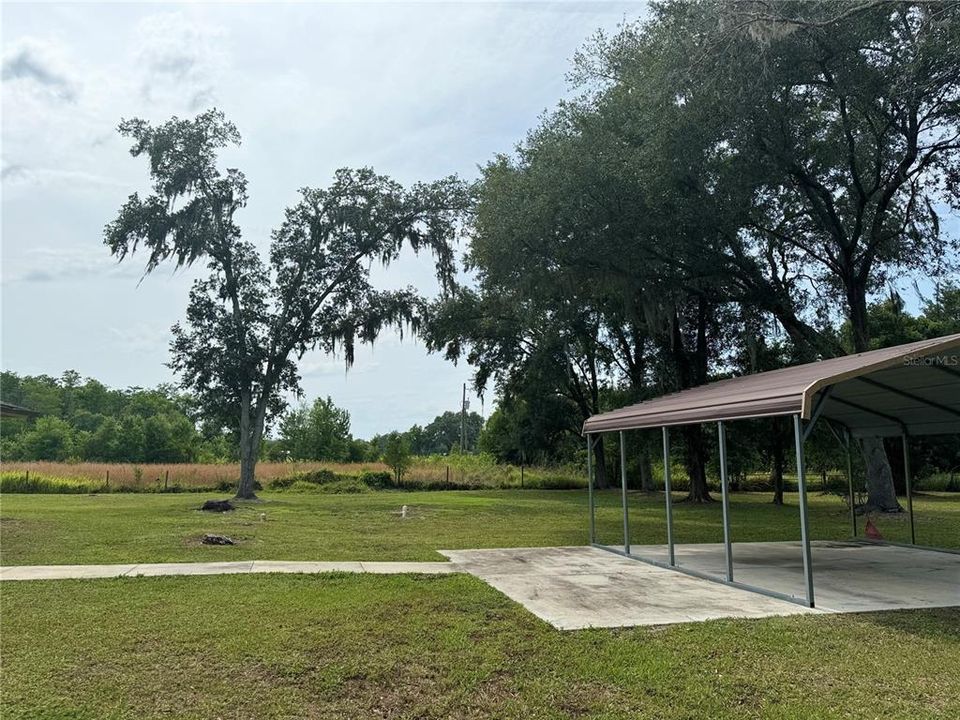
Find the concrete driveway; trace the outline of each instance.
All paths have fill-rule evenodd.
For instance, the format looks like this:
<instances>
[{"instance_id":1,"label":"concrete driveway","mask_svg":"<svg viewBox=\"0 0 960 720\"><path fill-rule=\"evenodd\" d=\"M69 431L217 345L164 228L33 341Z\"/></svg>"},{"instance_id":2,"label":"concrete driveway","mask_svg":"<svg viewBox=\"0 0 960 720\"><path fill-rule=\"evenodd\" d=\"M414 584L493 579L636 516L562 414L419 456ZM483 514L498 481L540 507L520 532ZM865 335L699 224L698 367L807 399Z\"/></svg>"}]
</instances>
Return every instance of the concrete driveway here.
<instances>
[{"instance_id":1,"label":"concrete driveway","mask_svg":"<svg viewBox=\"0 0 960 720\"><path fill-rule=\"evenodd\" d=\"M671 624L722 618L753 618L819 612L789 602L692 577L589 547L550 547L541 548L441 551L462 569L479 577L553 626L565 630L589 628Z\"/></svg>"},{"instance_id":2,"label":"concrete driveway","mask_svg":"<svg viewBox=\"0 0 960 720\"><path fill-rule=\"evenodd\" d=\"M812 549L817 608L811 609L787 601L701 579L589 547L567 547L441 551L463 570L475 574L555 627L565 629L669 624L723 618L754 618L784 615L954 606L960 604L960 555L864 543L816 542ZM735 580L785 593L802 594L803 578L799 543L738 543L733 546ZM692 569L722 575L724 566L723 545L677 545L677 562ZM639 546L633 552L665 561L666 546Z\"/></svg>"}]
</instances>

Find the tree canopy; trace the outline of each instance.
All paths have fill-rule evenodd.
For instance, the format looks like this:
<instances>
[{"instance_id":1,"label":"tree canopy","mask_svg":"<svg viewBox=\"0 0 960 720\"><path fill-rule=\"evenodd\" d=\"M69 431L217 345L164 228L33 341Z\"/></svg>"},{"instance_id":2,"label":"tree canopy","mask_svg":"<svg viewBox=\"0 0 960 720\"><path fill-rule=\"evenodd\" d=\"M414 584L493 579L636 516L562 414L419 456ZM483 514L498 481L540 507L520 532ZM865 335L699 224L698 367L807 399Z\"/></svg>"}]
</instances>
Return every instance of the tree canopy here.
<instances>
[{"instance_id":1,"label":"tree canopy","mask_svg":"<svg viewBox=\"0 0 960 720\"><path fill-rule=\"evenodd\" d=\"M330 397L316 399L311 405L303 404L287 412L278 423L279 436L277 444L284 459L299 460L325 460L343 462L351 460L351 447L353 440L350 431L350 416L347 411L337 407Z\"/></svg>"},{"instance_id":2,"label":"tree canopy","mask_svg":"<svg viewBox=\"0 0 960 720\"><path fill-rule=\"evenodd\" d=\"M943 231L940 214L958 206L960 11L955 4L869 2L843 11L828 3L667 2L653 4L650 19L596 35L576 56L571 74L576 94L545 117L512 154L499 156L483 168L467 261L478 285L436 305L430 327L430 345L473 364L478 389L494 378L504 407L522 412L533 396L563 398L571 433L591 412L704 383L714 377L772 368L768 362L801 361L872 348L886 339L873 334L871 307L894 279L913 274L944 284L957 269L957 238ZM680 431L693 500L706 499L707 440L696 427ZM881 508L897 507L886 462L871 467L871 502ZM601 483L605 464L602 446L597 461ZM779 358L765 351L780 346Z\"/></svg>"}]
</instances>

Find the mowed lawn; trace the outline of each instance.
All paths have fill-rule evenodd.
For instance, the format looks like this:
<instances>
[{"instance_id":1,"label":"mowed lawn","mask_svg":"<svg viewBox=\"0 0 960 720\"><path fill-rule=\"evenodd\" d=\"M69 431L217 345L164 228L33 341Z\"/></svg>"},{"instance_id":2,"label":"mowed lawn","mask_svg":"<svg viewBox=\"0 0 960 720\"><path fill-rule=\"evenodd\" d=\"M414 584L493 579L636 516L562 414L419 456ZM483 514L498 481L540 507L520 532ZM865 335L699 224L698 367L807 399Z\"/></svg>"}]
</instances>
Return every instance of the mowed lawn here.
<instances>
[{"instance_id":1,"label":"mowed lawn","mask_svg":"<svg viewBox=\"0 0 960 720\"><path fill-rule=\"evenodd\" d=\"M585 491L502 491L382 492L354 495L264 493L261 502L242 505L237 511L223 514L202 513L198 509L207 494L4 495L0 501L1 558L4 565L148 562L261 559L288 560L444 560L436 549L578 545L587 543L587 500ZM786 507L772 506L769 493L735 493L730 497L734 541L799 539L797 495L788 495ZM915 499L918 544L960 548L960 494L930 494ZM677 542L721 542L721 503L700 506L675 503L675 535ZM630 493L631 543L636 544L666 542L663 494ZM840 497L810 493L811 536L815 539L842 539L849 536L849 516ZM597 518L598 540L611 544L623 542L619 492L599 493ZM906 514L877 521L888 539L909 540ZM236 546L204 546L199 541L204 533L226 534L238 542ZM398 511L407 504L410 516L403 520Z\"/></svg>"},{"instance_id":2,"label":"mowed lawn","mask_svg":"<svg viewBox=\"0 0 960 720\"><path fill-rule=\"evenodd\" d=\"M284 575L277 574L2 583L1 717L62 719L177 718L259 720L298 718L868 718L954 718L960 713L960 609L794 617L615 630L559 632L472 576ZM488 491L336 495L276 493L227 515L199 513L199 495L2 496L2 564L264 559L378 559L441 560L436 548L585 544L587 537L585 492ZM735 494L731 500L735 540L785 539L799 536L795 495L781 508L770 505L768 494ZM960 496L926 495L916 502L919 541L960 546ZM718 503L706 507L677 504L677 539L686 542L719 541L721 508ZM663 495L630 494L633 543L664 541ZM846 538L849 518L839 498L813 494L811 522L814 538ZM622 539L617 492L600 493L598 519L600 539L614 544ZM241 542L236 547L206 547L197 542L203 532L227 533ZM905 534L907 523L901 518L884 521L884 532ZM406 503L412 517L397 514Z\"/></svg>"},{"instance_id":3,"label":"mowed lawn","mask_svg":"<svg viewBox=\"0 0 960 720\"><path fill-rule=\"evenodd\" d=\"M798 616L750 621L716 621L659 628L565 632L555 630L471 576L385 576L328 574L180 577L9 583L3 584L3 718L107 719L112 718L218 718L266 720L276 718L745 718L956 718L960 713L960 612L953 610L833 616Z\"/></svg>"}]
</instances>

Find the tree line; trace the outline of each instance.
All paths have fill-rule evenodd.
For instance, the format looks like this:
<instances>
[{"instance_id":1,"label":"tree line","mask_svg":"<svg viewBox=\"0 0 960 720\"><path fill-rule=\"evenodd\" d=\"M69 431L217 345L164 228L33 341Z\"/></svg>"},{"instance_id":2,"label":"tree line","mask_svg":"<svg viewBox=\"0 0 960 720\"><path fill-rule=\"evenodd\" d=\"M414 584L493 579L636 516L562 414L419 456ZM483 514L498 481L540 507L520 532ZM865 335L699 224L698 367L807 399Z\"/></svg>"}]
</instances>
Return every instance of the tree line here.
<instances>
[{"instance_id":1,"label":"tree line","mask_svg":"<svg viewBox=\"0 0 960 720\"><path fill-rule=\"evenodd\" d=\"M6 417L0 420L0 456L5 460L34 460L145 463L231 462L240 460L236 436L205 420L196 398L167 384L150 390L138 387L113 390L94 378L83 379L76 371L67 370L60 377L20 375L11 371L0 372L0 395L8 402L40 413L36 419ZM424 426L417 424L405 431L394 431L365 440L352 436L350 414L327 397L291 407L281 415L271 436L262 438L257 458L272 461L374 462L384 458L390 438L398 438L408 454L422 456L460 451L460 413L447 411ZM465 415L467 451L475 451L482 430L482 418L476 412Z\"/></svg>"},{"instance_id":2,"label":"tree line","mask_svg":"<svg viewBox=\"0 0 960 720\"><path fill-rule=\"evenodd\" d=\"M155 389L131 388L124 390L111 389L93 378L82 379L77 372L71 370L63 373L59 378L46 375L22 376L10 371L0 372L0 395L4 400L40 413L38 419L4 418L0 422L0 455L5 460L43 460L64 461L70 459L105 462L164 463L191 462L214 457L227 446L214 437L204 438L195 425L195 408L191 398L168 385L162 385Z\"/></svg>"}]
</instances>

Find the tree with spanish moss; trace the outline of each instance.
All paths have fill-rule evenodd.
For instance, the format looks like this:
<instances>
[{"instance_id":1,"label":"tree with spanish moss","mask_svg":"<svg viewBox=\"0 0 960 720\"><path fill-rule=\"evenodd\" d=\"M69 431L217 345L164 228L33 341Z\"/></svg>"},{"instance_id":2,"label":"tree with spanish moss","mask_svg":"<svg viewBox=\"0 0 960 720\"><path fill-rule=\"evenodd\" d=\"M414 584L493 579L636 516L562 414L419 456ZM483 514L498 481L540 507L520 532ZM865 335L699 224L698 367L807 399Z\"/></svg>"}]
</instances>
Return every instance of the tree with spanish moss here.
<instances>
[{"instance_id":1,"label":"tree with spanish moss","mask_svg":"<svg viewBox=\"0 0 960 720\"><path fill-rule=\"evenodd\" d=\"M145 276L167 262L181 268L204 260L209 274L193 283L185 323L173 327L171 366L180 376L183 387L194 392L206 417L238 432L241 469L237 498L254 498L255 467L267 422L285 409L284 395L300 392L296 361L312 350L342 354L349 368L358 343L372 344L385 328L418 328L424 299L414 288L390 291L376 289L369 278L373 262L387 267L405 247L432 252L442 293L450 289L455 271L453 244L459 233L462 213L469 207L470 190L455 177L406 187L370 169L339 169L328 188L302 188L299 201L286 210L282 223L272 232L269 255L264 261L254 243L244 240L235 216L247 203L247 181L242 171L218 167L218 150L240 143L238 129L215 108L190 119L175 118L155 126L142 119L123 120L118 131L133 141L132 156L146 156L153 185L150 196L131 195L105 231L105 243L120 262L137 253L146 255Z\"/></svg>"}]
</instances>

